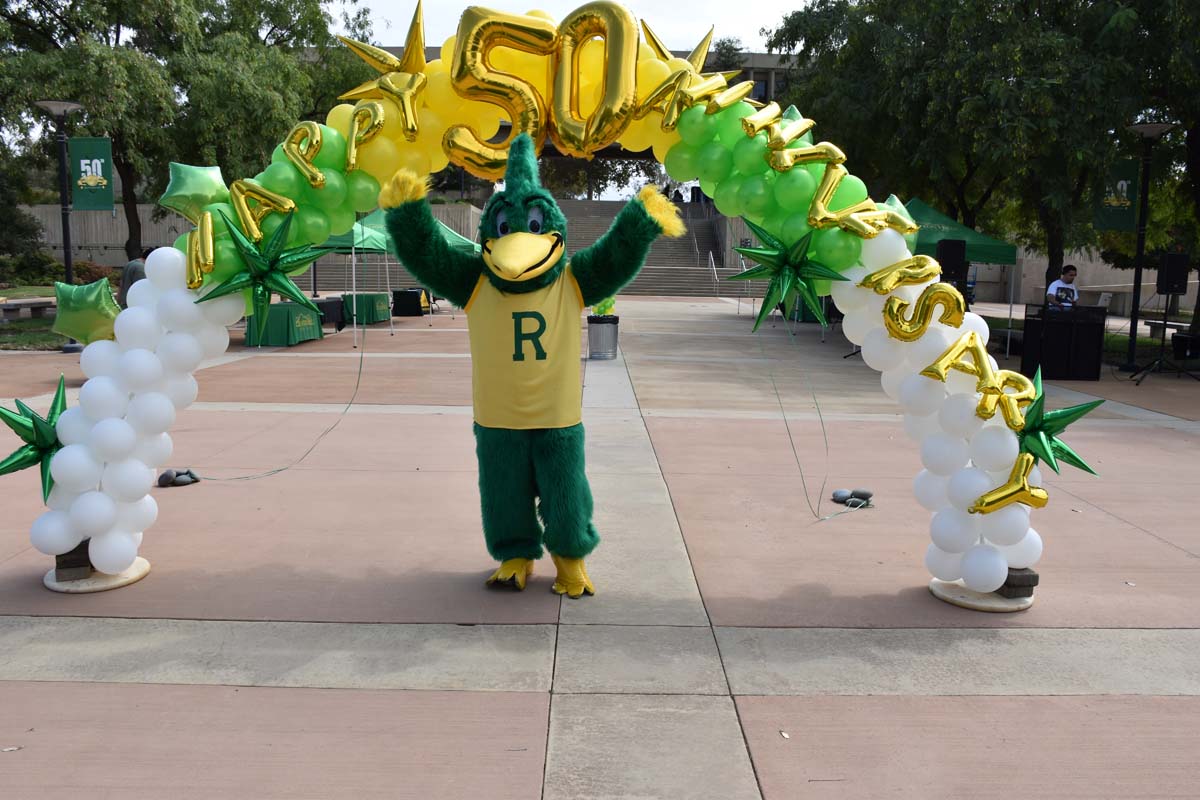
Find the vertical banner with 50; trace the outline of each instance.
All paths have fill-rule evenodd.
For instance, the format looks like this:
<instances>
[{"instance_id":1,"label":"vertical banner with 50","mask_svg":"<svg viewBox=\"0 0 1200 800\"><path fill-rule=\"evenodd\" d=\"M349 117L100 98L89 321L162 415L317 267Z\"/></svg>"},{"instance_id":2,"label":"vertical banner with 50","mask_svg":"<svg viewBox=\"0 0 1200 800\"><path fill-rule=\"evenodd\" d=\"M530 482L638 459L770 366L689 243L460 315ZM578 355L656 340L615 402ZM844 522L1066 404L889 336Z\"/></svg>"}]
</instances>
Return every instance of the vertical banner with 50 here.
<instances>
[{"instance_id":1,"label":"vertical banner with 50","mask_svg":"<svg viewBox=\"0 0 1200 800\"><path fill-rule=\"evenodd\" d=\"M74 210L113 210L112 165L111 140L101 137L74 137L69 140L69 159L71 174L71 186Z\"/></svg>"}]
</instances>

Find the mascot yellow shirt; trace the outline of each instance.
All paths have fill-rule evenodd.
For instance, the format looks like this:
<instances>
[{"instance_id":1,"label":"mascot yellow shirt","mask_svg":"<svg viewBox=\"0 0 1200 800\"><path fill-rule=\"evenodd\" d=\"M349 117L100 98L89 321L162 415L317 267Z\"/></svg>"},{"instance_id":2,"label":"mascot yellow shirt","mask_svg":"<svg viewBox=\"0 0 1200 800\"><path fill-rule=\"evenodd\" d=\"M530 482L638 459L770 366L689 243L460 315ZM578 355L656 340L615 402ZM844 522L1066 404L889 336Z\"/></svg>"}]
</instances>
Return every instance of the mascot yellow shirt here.
<instances>
[{"instance_id":1,"label":"mascot yellow shirt","mask_svg":"<svg viewBox=\"0 0 1200 800\"><path fill-rule=\"evenodd\" d=\"M550 285L528 293L505 293L493 286L486 276L481 276L465 309L467 315L472 364L474 419L480 426L491 428L529 429L569 427L581 423L581 339L580 316L584 307L581 291L568 266L563 275Z\"/></svg>"}]
</instances>

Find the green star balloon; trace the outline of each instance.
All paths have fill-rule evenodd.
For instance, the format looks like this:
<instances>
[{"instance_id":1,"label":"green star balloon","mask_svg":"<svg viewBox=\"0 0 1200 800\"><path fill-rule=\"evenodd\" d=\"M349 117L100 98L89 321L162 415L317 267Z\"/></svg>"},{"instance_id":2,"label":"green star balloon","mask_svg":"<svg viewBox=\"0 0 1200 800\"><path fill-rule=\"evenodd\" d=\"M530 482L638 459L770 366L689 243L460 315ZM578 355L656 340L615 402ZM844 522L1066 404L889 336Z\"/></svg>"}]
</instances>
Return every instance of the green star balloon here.
<instances>
[{"instance_id":1,"label":"green star balloon","mask_svg":"<svg viewBox=\"0 0 1200 800\"><path fill-rule=\"evenodd\" d=\"M195 224L199 222L200 216L205 206L215 203L228 202L229 194L219 166L198 167L172 162L169 165L170 176L168 186L159 200L159 205L177 212Z\"/></svg>"},{"instance_id":2,"label":"green star balloon","mask_svg":"<svg viewBox=\"0 0 1200 800\"><path fill-rule=\"evenodd\" d=\"M877 209L893 211L908 222L915 224L915 221L904 205L896 195L892 194L882 203L876 202ZM910 252L915 252L918 234L915 230L914 232L902 235Z\"/></svg>"},{"instance_id":3,"label":"green star balloon","mask_svg":"<svg viewBox=\"0 0 1200 800\"><path fill-rule=\"evenodd\" d=\"M17 413L0 406L0 419L26 443L0 462L0 475L16 472L40 464L43 502L47 501L54 483L49 469L52 457L62 446L57 437L56 424L66 406L65 377L61 377L47 416L43 418L20 400L15 400Z\"/></svg>"},{"instance_id":4,"label":"green star balloon","mask_svg":"<svg viewBox=\"0 0 1200 800\"><path fill-rule=\"evenodd\" d=\"M1025 424L1019 435L1021 452L1028 452L1049 465L1056 473L1060 472L1059 461L1063 462L1092 474L1098 474L1073 449L1058 437L1068 426L1102 404L1105 400L1097 400L1063 409L1048 412L1044 410L1044 396L1040 368L1034 376L1035 399L1024 411Z\"/></svg>"},{"instance_id":5,"label":"green star balloon","mask_svg":"<svg viewBox=\"0 0 1200 800\"><path fill-rule=\"evenodd\" d=\"M243 264L243 269L235 273L197 301L202 302L246 290L251 290L251 301L258 328L258 340L261 341L266 328L268 312L272 293L285 297L319 314L319 310L292 281L288 274L309 265L327 252L329 248L314 248L309 244L284 250L288 233L295 212L289 213L264 245L253 242L221 211Z\"/></svg>"},{"instance_id":6,"label":"green star balloon","mask_svg":"<svg viewBox=\"0 0 1200 800\"><path fill-rule=\"evenodd\" d=\"M121 309L115 301L108 278L102 278L92 283L79 286L56 282L55 287L57 307L55 320L52 326L52 331L87 344L93 341L114 338L113 328L114 322Z\"/></svg>"},{"instance_id":7,"label":"green star balloon","mask_svg":"<svg viewBox=\"0 0 1200 800\"><path fill-rule=\"evenodd\" d=\"M837 271L808 257L813 232L809 233L790 247L772 234L749 220L744 221L761 242L763 247L735 247L736 251L757 261L758 265L727 280L770 280L769 285L753 329L757 329L779 303L783 302L787 313L791 313L797 299L801 299L823 326L827 324L815 288L815 281L822 279L831 280L848 280Z\"/></svg>"}]
</instances>

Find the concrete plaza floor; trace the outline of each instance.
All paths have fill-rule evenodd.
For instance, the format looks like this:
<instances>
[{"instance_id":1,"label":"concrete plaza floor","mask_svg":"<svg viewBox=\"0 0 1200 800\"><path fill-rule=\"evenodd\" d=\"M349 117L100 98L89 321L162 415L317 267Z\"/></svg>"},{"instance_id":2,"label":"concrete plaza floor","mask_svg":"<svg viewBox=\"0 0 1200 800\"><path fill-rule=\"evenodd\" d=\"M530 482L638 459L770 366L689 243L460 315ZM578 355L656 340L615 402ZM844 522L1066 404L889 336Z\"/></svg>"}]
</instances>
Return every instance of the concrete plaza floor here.
<instances>
[{"instance_id":1,"label":"concrete plaza floor","mask_svg":"<svg viewBox=\"0 0 1200 800\"><path fill-rule=\"evenodd\" d=\"M549 592L554 568L545 562L522 594L484 589L489 562L479 530L465 319L445 314L372 327L358 350L349 331L288 350L232 350L200 372L201 400L176 421L174 459L209 478L194 486L154 491L161 511L142 548L154 571L138 585L95 596L58 595L40 588L50 560L29 549L27 528L39 509L33 470L0 481L0 798L361 798L1059 798L1179 798L1200 796L1200 549L1200 383L1160 375L1135 388L1108 376L1100 383L1047 385L1051 408L1099 395L1113 400L1071 428L1066 440L1102 474L1048 474L1051 503L1034 517L1047 545L1035 606L1020 615L989 615L947 606L929 595L924 567L928 517L910 494L919 459L894 406L840 334L802 325L793 339L781 324L751 336L749 308L720 300L622 299L620 360L586 364L584 400L589 466L604 543L588 562L598 596L570 602ZM83 382L76 359L56 354L0 354L0 397L47 398L61 370L74 388ZM876 507L829 518L831 488L873 488ZM342 416L362 366L355 404Z\"/></svg>"}]
</instances>

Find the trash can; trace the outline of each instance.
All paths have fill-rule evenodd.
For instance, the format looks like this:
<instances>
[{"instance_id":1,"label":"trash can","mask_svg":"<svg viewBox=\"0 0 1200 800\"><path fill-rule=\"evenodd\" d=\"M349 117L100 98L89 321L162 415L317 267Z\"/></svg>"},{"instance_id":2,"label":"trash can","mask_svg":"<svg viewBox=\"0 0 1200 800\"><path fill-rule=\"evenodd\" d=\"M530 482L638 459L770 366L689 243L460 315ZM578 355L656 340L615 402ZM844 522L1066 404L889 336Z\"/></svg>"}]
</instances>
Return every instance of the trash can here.
<instances>
[{"instance_id":1,"label":"trash can","mask_svg":"<svg viewBox=\"0 0 1200 800\"><path fill-rule=\"evenodd\" d=\"M618 329L619 317L615 315L588 315L588 331L589 359L616 359L618 343Z\"/></svg>"}]
</instances>

